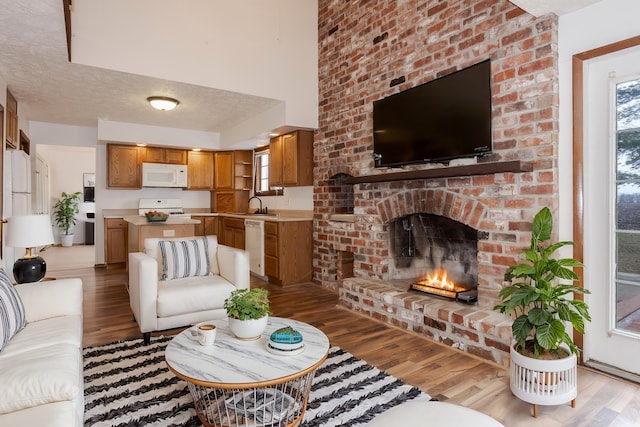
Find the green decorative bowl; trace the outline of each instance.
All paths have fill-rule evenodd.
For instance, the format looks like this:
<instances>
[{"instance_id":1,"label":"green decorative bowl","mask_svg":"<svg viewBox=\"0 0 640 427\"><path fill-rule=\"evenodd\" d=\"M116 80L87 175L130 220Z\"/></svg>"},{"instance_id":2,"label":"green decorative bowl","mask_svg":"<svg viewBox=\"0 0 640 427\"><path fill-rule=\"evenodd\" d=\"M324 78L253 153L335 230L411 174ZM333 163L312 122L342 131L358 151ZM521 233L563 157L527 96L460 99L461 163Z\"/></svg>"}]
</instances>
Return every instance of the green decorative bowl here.
<instances>
[{"instance_id":1,"label":"green decorative bowl","mask_svg":"<svg viewBox=\"0 0 640 427\"><path fill-rule=\"evenodd\" d=\"M270 335L269 344L270 348L285 352L289 352L298 350L304 348L303 338L301 333L289 326L277 330Z\"/></svg>"}]
</instances>

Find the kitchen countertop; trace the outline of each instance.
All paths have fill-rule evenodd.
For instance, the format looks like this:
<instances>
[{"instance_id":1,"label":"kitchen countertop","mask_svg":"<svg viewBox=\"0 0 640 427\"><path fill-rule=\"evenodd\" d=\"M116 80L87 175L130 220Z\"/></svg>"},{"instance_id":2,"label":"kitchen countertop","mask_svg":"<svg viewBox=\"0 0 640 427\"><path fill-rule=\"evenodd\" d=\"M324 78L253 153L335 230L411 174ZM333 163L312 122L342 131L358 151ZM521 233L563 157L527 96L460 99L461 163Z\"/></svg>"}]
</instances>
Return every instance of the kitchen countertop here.
<instances>
[{"instance_id":1,"label":"kitchen countertop","mask_svg":"<svg viewBox=\"0 0 640 427\"><path fill-rule=\"evenodd\" d=\"M271 214L266 215L246 213L228 214L230 213L202 212L186 208L184 213L194 216L229 217L243 219L261 220L265 221L278 222L313 221L313 212L309 211L277 211ZM140 223L136 225L148 224L145 217L138 215L138 209L105 209L102 211L104 219L113 219L131 217L139 218ZM170 218L163 224L179 224L176 222L168 222L178 218ZM197 224L199 220L191 220L192 222L181 222L184 223L192 223ZM190 220L184 217L178 217L184 220Z\"/></svg>"},{"instance_id":2,"label":"kitchen countertop","mask_svg":"<svg viewBox=\"0 0 640 427\"><path fill-rule=\"evenodd\" d=\"M159 225L174 225L195 224L199 224L201 220L194 220L189 217L177 216L171 216L164 222L151 222L147 221L146 217L137 215L133 215L129 216L123 216L124 221L137 226L141 226L150 225L154 226Z\"/></svg>"},{"instance_id":3,"label":"kitchen countertop","mask_svg":"<svg viewBox=\"0 0 640 427\"><path fill-rule=\"evenodd\" d=\"M292 222L307 221L311 221L314 219L310 217L285 216L276 214L270 214L266 215L262 214L230 214L224 213L215 215L234 218L255 220L259 220L273 222Z\"/></svg>"}]
</instances>

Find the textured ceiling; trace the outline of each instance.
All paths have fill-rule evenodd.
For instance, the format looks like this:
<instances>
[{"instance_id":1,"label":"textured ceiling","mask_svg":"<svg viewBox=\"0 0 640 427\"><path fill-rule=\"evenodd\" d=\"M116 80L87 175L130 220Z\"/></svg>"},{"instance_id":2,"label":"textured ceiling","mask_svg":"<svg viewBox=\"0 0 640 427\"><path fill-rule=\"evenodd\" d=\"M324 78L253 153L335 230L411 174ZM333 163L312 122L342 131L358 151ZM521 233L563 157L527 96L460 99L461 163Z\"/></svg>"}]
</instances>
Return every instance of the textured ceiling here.
<instances>
[{"instance_id":1,"label":"textured ceiling","mask_svg":"<svg viewBox=\"0 0 640 427\"><path fill-rule=\"evenodd\" d=\"M176 82L85 66L68 62L62 0L30 0L26 1L0 0L0 76L19 102L19 112L27 110L29 120L62 124L97 127L98 119L106 120L214 132L236 125L255 115L271 108L281 101ZM179 107L170 112L160 112L151 108L146 101L147 96L170 96L180 100Z\"/></svg>"}]
</instances>

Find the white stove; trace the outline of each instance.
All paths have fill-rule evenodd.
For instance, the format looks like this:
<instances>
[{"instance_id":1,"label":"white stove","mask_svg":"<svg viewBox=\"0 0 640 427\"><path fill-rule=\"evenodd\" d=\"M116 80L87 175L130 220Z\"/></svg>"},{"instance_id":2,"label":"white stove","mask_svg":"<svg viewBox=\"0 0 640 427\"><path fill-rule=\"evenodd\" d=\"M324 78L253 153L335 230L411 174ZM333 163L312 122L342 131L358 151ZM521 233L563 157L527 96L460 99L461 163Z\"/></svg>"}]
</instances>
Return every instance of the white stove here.
<instances>
[{"instance_id":1,"label":"white stove","mask_svg":"<svg viewBox=\"0 0 640 427\"><path fill-rule=\"evenodd\" d=\"M190 217L190 215L185 213L183 208L181 199L139 199L139 215L144 216L146 212L155 211L165 213L171 216Z\"/></svg>"}]
</instances>

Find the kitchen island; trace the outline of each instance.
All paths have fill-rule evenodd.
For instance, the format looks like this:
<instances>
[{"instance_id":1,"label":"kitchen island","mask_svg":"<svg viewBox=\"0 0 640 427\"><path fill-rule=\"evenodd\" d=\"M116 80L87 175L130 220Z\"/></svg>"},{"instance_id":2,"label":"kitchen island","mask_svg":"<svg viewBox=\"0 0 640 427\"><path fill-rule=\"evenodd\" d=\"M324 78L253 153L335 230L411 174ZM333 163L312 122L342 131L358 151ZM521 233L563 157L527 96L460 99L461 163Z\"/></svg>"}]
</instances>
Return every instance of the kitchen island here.
<instances>
[{"instance_id":1,"label":"kitchen island","mask_svg":"<svg viewBox=\"0 0 640 427\"><path fill-rule=\"evenodd\" d=\"M130 216L126 216L122 219L128 223L128 252L144 252L144 239L149 238L162 238L185 237L190 237L195 235L195 225L200 223L200 221L186 216L171 216L164 222L148 222L145 216Z\"/></svg>"}]
</instances>

